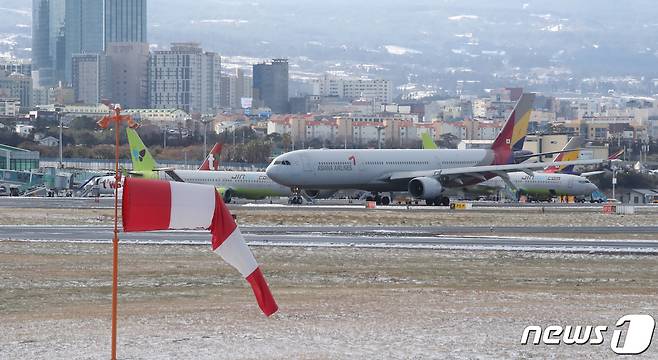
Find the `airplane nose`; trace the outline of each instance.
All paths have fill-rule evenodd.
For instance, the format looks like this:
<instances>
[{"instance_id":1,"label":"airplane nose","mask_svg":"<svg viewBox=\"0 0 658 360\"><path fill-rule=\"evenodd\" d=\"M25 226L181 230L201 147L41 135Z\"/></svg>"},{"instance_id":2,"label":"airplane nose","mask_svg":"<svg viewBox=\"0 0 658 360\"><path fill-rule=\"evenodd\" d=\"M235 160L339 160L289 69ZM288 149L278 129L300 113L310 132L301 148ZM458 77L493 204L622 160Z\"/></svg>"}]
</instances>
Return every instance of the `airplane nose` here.
<instances>
[{"instance_id":1,"label":"airplane nose","mask_svg":"<svg viewBox=\"0 0 658 360\"><path fill-rule=\"evenodd\" d=\"M266 168L266 174L268 177L276 182L278 178L278 173L277 168L278 167L271 164Z\"/></svg>"}]
</instances>

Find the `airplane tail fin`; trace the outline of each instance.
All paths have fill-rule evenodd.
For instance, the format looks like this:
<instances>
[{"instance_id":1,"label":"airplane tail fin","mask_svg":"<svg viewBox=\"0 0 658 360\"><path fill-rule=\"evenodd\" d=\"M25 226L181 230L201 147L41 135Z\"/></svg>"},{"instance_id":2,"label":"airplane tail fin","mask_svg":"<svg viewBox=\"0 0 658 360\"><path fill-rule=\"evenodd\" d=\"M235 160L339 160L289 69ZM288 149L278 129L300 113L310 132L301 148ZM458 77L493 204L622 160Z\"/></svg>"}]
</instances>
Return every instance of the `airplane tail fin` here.
<instances>
[{"instance_id":1,"label":"airplane tail fin","mask_svg":"<svg viewBox=\"0 0 658 360\"><path fill-rule=\"evenodd\" d=\"M438 149L438 147L434 142L428 133L425 132L421 134L422 145L423 149Z\"/></svg>"},{"instance_id":2,"label":"airplane tail fin","mask_svg":"<svg viewBox=\"0 0 658 360\"><path fill-rule=\"evenodd\" d=\"M514 164L514 152L522 150L527 133L532 107L535 97L535 93L524 93L519 100L503 126L503 128L494 141L492 148L495 155L494 165Z\"/></svg>"},{"instance_id":3,"label":"airplane tail fin","mask_svg":"<svg viewBox=\"0 0 658 360\"><path fill-rule=\"evenodd\" d=\"M222 143L216 143L211 150L202 164L198 170L207 171L211 170L216 171L219 169L220 159L222 148Z\"/></svg>"},{"instance_id":4,"label":"airplane tail fin","mask_svg":"<svg viewBox=\"0 0 658 360\"><path fill-rule=\"evenodd\" d=\"M138 134L135 130L131 128L126 128L129 145L131 157L133 166L133 171L153 171L157 168L157 164L152 156L142 141Z\"/></svg>"},{"instance_id":5,"label":"airplane tail fin","mask_svg":"<svg viewBox=\"0 0 658 360\"><path fill-rule=\"evenodd\" d=\"M554 158L554 162L567 161L571 161L578 160L580 153L580 148L584 141L581 137L572 137L567 143L562 150L565 151L560 153ZM574 165L570 165L566 166L550 166L543 172L550 173L573 173Z\"/></svg>"},{"instance_id":6,"label":"airplane tail fin","mask_svg":"<svg viewBox=\"0 0 658 360\"><path fill-rule=\"evenodd\" d=\"M621 149L609 156L608 160L616 160L620 158L623 154L624 153L624 149L623 148Z\"/></svg>"}]
</instances>

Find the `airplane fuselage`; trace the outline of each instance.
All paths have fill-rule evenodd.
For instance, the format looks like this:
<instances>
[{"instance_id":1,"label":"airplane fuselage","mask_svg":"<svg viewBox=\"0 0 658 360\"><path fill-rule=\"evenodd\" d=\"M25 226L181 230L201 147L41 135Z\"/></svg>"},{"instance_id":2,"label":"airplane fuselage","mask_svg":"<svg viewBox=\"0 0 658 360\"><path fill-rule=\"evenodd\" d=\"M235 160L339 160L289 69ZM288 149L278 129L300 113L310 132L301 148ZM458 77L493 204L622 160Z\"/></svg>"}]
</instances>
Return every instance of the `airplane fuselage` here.
<instances>
[{"instance_id":1,"label":"airplane fuselage","mask_svg":"<svg viewBox=\"0 0 658 360\"><path fill-rule=\"evenodd\" d=\"M250 199L259 199L271 196L289 196L291 192L289 187L283 186L273 181L267 176L265 172L241 171L208 171L186 170L176 170L176 174L185 182L211 185L224 190L230 189L234 197ZM158 172L158 178L165 180L173 180L164 172Z\"/></svg>"},{"instance_id":2,"label":"airplane fuselage","mask_svg":"<svg viewBox=\"0 0 658 360\"><path fill-rule=\"evenodd\" d=\"M276 158L267 168L267 174L275 181L286 186L304 189L356 189L372 191L407 191L408 181L388 181L391 173L468 167L486 165L491 165L495 159L492 150L482 149L457 150L453 149L421 150L413 149L381 149L329 150L299 150L287 153Z\"/></svg>"},{"instance_id":3,"label":"airplane fuselage","mask_svg":"<svg viewBox=\"0 0 658 360\"><path fill-rule=\"evenodd\" d=\"M514 186L518 190L525 194L541 197L548 196L587 196L599 189L586 178L581 176L571 174L551 173L535 172L532 176L522 172L514 172L508 174L510 181ZM494 177L475 186L480 188L503 189L506 187L505 181L499 177Z\"/></svg>"}]
</instances>

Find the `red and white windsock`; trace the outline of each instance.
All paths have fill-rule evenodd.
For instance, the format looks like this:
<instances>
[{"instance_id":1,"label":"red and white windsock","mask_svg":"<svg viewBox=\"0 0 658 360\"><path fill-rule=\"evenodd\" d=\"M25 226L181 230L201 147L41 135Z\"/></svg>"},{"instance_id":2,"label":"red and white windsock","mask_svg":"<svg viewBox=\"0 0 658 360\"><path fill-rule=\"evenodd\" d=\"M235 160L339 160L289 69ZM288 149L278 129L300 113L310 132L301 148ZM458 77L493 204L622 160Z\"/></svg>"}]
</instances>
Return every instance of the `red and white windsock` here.
<instances>
[{"instance_id":1,"label":"red and white windsock","mask_svg":"<svg viewBox=\"0 0 658 360\"><path fill-rule=\"evenodd\" d=\"M189 229L202 228L210 230L212 234L212 249L244 276L251 286L262 311L268 316L277 311L278 307L251 251L246 244L240 231L218 192L211 186L205 185L134 178L126 178L123 187L122 214L123 228L125 232L147 231L173 229Z\"/></svg>"}]
</instances>

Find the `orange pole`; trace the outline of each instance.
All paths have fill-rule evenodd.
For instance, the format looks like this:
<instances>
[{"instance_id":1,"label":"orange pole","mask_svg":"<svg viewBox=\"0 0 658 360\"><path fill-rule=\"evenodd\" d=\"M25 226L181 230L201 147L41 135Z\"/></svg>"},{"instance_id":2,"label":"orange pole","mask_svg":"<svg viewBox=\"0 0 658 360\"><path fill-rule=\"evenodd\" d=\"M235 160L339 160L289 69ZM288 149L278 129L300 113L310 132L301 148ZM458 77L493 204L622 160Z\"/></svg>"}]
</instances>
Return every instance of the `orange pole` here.
<instances>
[{"instance_id":1,"label":"orange pole","mask_svg":"<svg viewBox=\"0 0 658 360\"><path fill-rule=\"evenodd\" d=\"M119 124L120 108L116 107L115 110L116 121L115 122L115 184L114 219L113 255L113 272L112 295L112 330L111 353L111 359L114 360L117 358L116 353L117 329L117 314L118 292L118 219L118 190L120 185L121 177L119 170Z\"/></svg>"}]
</instances>

